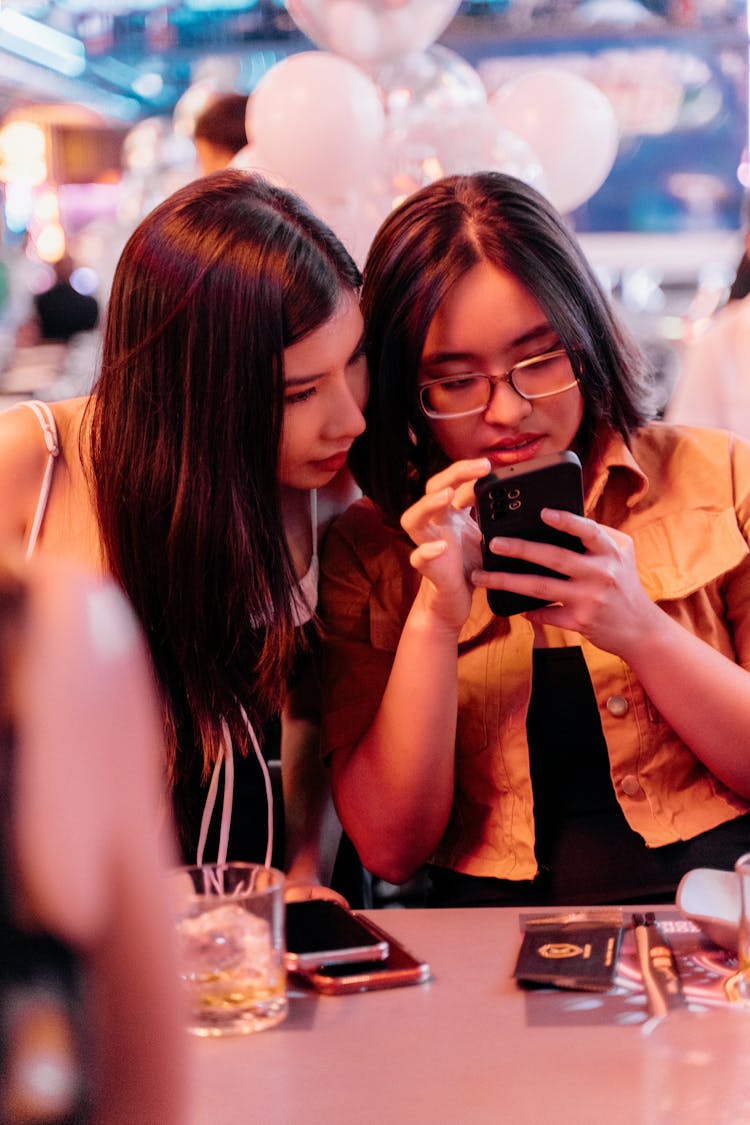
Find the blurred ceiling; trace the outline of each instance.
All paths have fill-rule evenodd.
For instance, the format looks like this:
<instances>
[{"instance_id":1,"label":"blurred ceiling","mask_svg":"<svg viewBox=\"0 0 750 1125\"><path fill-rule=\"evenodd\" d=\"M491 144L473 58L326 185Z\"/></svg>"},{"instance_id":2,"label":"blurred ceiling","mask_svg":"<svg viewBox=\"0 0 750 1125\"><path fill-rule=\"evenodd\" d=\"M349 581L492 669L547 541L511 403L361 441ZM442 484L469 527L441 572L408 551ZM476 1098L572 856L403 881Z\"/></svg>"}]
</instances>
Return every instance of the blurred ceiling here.
<instances>
[{"instance_id":1,"label":"blurred ceiling","mask_svg":"<svg viewBox=\"0 0 750 1125\"><path fill-rule=\"evenodd\" d=\"M7 0L0 9L0 51L3 57L0 78L0 115L32 101L74 101L114 120L133 121L148 115L168 113L193 79L195 65L206 55L241 52L269 54L266 66L285 53L284 48L297 49L302 38L279 0L182 0L166 4L153 0L34 0Z\"/></svg>"},{"instance_id":2,"label":"blurred ceiling","mask_svg":"<svg viewBox=\"0 0 750 1125\"><path fill-rule=\"evenodd\" d=\"M251 92L260 76L283 55L310 46L289 16L282 0L0 0L0 117L27 104L42 102L76 102L123 126L149 116L170 113L180 97L195 80L207 58L224 59L232 80L225 87ZM641 35L710 30L729 36L747 35L745 0L707 0L703 4L684 0L481 0L464 0L441 41L468 55L476 42L550 38L596 34Z\"/></svg>"}]
</instances>

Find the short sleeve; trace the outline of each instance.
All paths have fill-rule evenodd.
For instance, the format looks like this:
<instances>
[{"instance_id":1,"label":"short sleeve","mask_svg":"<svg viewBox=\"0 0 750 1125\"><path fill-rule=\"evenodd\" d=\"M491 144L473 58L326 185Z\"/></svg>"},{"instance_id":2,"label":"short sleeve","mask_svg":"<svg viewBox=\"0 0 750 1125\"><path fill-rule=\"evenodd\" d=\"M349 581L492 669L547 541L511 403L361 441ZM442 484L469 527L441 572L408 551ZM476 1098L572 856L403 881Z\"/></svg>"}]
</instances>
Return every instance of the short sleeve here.
<instances>
[{"instance_id":1,"label":"short sleeve","mask_svg":"<svg viewBox=\"0 0 750 1125\"><path fill-rule=\"evenodd\" d=\"M319 613L323 625L322 746L324 756L354 744L369 727L376 713L386 687L401 632L416 592L419 578L409 565L410 542L403 533L386 527L377 509L368 501L359 501L330 526L321 555L321 571Z\"/></svg>"}]
</instances>

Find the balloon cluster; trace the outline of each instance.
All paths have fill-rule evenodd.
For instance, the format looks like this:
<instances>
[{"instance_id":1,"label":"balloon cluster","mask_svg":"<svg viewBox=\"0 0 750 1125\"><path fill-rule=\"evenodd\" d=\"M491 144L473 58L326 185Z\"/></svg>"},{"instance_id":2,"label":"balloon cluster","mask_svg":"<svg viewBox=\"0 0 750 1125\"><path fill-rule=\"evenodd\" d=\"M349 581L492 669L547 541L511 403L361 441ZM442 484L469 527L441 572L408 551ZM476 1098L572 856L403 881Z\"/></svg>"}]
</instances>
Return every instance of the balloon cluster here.
<instances>
[{"instance_id":1,"label":"balloon cluster","mask_svg":"<svg viewBox=\"0 0 750 1125\"><path fill-rule=\"evenodd\" d=\"M259 82L248 104L248 144L235 163L265 171L301 193L349 245L356 258L363 259L374 231L393 206L412 191L448 173L493 169L509 172L541 189L564 214L582 204L602 185L614 162L618 144L617 120L609 99L592 82L556 66L530 69L489 95L477 71L458 54L434 42L454 17L462 0L284 0L291 18L319 49L292 55L272 66Z\"/></svg>"}]
</instances>

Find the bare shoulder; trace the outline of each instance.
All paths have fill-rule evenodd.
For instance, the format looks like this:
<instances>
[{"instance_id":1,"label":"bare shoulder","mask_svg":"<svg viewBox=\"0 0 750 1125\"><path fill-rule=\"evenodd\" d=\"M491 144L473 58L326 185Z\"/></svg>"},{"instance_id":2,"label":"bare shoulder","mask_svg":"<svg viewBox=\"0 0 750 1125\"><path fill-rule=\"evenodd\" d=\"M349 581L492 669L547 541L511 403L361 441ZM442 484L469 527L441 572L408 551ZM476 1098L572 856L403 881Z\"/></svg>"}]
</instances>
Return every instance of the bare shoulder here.
<instances>
[{"instance_id":1,"label":"bare shoulder","mask_svg":"<svg viewBox=\"0 0 750 1125\"><path fill-rule=\"evenodd\" d=\"M27 404L18 404L0 413L0 470L4 477L7 472L15 472L18 476L46 462L48 451L40 421Z\"/></svg>"},{"instance_id":2,"label":"bare shoulder","mask_svg":"<svg viewBox=\"0 0 750 1125\"><path fill-rule=\"evenodd\" d=\"M28 525L32 519L49 454L39 420L32 411L23 405L18 405L0 413L0 545L20 547L23 542Z\"/></svg>"},{"instance_id":3,"label":"bare shoulder","mask_svg":"<svg viewBox=\"0 0 750 1125\"><path fill-rule=\"evenodd\" d=\"M18 548L22 546L35 511L51 451L64 457L66 449L77 454L78 435L86 399L73 399L48 405L55 423L56 437L36 411L25 404L19 404L0 413L0 547Z\"/></svg>"}]
</instances>

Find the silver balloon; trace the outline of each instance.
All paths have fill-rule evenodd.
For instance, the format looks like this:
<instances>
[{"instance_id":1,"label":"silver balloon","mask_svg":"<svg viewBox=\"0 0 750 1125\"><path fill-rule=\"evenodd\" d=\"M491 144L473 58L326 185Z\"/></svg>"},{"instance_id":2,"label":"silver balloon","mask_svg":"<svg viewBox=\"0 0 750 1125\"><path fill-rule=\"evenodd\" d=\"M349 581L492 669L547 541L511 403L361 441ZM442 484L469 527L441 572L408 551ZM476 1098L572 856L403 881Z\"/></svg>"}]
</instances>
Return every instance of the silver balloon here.
<instances>
[{"instance_id":1,"label":"silver balloon","mask_svg":"<svg viewBox=\"0 0 750 1125\"><path fill-rule=\"evenodd\" d=\"M499 127L487 106L471 106L440 113L416 115L398 118L391 122L386 137L383 173L387 190L395 197L401 197L445 175L462 174L486 170L505 171L544 191L544 176L541 162L527 142L509 131Z\"/></svg>"},{"instance_id":2,"label":"silver balloon","mask_svg":"<svg viewBox=\"0 0 750 1125\"><path fill-rule=\"evenodd\" d=\"M437 43L422 52L412 52L403 59L382 65L374 74L374 79L380 90L386 110L392 120L405 115L414 116L423 113L433 114L487 104L487 93L478 72L457 53Z\"/></svg>"}]
</instances>

